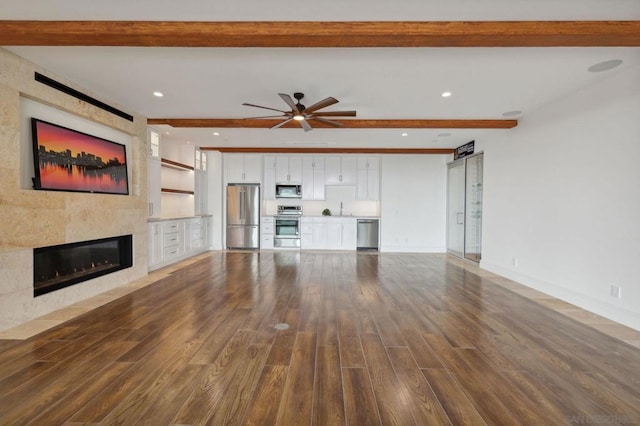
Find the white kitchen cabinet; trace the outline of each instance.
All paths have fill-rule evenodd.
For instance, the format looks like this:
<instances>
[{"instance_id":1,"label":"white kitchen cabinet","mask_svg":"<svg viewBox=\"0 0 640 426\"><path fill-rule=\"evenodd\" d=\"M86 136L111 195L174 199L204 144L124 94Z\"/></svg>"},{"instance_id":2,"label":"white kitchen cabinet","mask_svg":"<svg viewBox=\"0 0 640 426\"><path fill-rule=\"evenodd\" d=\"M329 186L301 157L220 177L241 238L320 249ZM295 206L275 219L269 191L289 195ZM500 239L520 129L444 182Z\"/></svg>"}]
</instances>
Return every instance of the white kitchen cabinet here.
<instances>
[{"instance_id":1,"label":"white kitchen cabinet","mask_svg":"<svg viewBox=\"0 0 640 426\"><path fill-rule=\"evenodd\" d=\"M302 160L302 200L325 200L325 158L318 156L305 156Z\"/></svg>"},{"instance_id":2,"label":"white kitchen cabinet","mask_svg":"<svg viewBox=\"0 0 640 426\"><path fill-rule=\"evenodd\" d=\"M275 175L276 179L276 183L283 183L300 184L302 181L302 156L276 156L276 170Z\"/></svg>"},{"instance_id":3,"label":"white kitchen cabinet","mask_svg":"<svg viewBox=\"0 0 640 426\"><path fill-rule=\"evenodd\" d=\"M335 219L332 219L327 222L326 229L327 240L326 244L326 248L332 250L337 250L341 249L342 245L342 223Z\"/></svg>"},{"instance_id":4,"label":"white kitchen cabinet","mask_svg":"<svg viewBox=\"0 0 640 426\"><path fill-rule=\"evenodd\" d=\"M312 228L313 248L316 249L327 249L327 218L313 218Z\"/></svg>"},{"instance_id":5,"label":"white kitchen cabinet","mask_svg":"<svg viewBox=\"0 0 640 426\"><path fill-rule=\"evenodd\" d=\"M207 250L210 244L208 235L211 225L211 217L190 217L177 219L154 221L148 223L148 270L150 271L166 266Z\"/></svg>"},{"instance_id":6,"label":"white kitchen cabinet","mask_svg":"<svg viewBox=\"0 0 640 426\"><path fill-rule=\"evenodd\" d=\"M154 129L148 128L147 131L149 149L148 150L148 156L160 159L160 133Z\"/></svg>"},{"instance_id":7,"label":"white kitchen cabinet","mask_svg":"<svg viewBox=\"0 0 640 426\"><path fill-rule=\"evenodd\" d=\"M353 218L341 218L342 224L342 242L341 249L346 250L356 250L357 246L357 219Z\"/></svg>"},{"instance_id":8,"label":"white kitchen cabinet","mask_svg":"<svg viewBox=\"0 0 640 426\"><path fill-rule=\"evenodd\" d=\"M324 217L320 218L313 218L305 222L301 222L301 237L303 241L301 248L321 250L327 249L332 250L355 250L357 243L357 222L356 218ZM310 225L302 225L307 222Z\"/></svg>"},{"instance_id":9,"label":"white kitchen cabinet","mask_svg":"<svg viewBox=\"0 0 640 426\"><path fill-rule=\"evenodd\" d=\"M327 156L325 160L325 185L342 185L355 186L357 181L357 165L356 156Z\"/></svg>"},{"instance_id":10,"label":"white kitchen cabinet","mask_svg":"<svg viewBox=\"0 0 640 426\"><path fill-rule=\"evenodd\" d=\"M159 218L161 215L161 162L159 157L151 156L151 155L147 157L147 180L148 184L147 188L148 206L148 216L151 218Z\"/></svg>"},{"instance_id":11,"label":"white kitchen cabinet","mask_svg":"<svg viewBox=\"0 0 640 426\"><path fill-rule=\"evenodd\" d=\"M363 156L357 158L357 174L356 199L361 200L370 200L375 201L379 200L380 184L379 161L379 157L371 156Z\"/></svg>"},{"instance_id":12,"label":"white kitchen cabinet","mask_svg":"<svg viewBox=\"0 0 640 426\"><path fill-rule=\"evenodd\" d=\"M208 181L207 172L202 170L195 170L194 207L194 214L199 215L208 214Z\"/></svg>"},{"instance_id":13,"label":"white kitchen cabinet","mask_svg":"<svg viewBox=\"0 0 640 426\"><path fill-rule=\"evenodd\" d=\"M226 181L228 183L261 183L262 179L262 156L259 154L225 154L224 161L225 159Z\"/></svg>"},{"instance_id":14,"label":"white kitchen cabinet","mask_svg":"<svg viewBox=\"0 0 640 426\"><path fill-rule=\"evenodd\" d=\"M264 172L263 199L268 200L275 200L276 167L276 156L264 156Z\"/></svg>"},{"instance_id":15,"label":"white kitchen cabinet","mask_svg":"<svg viewBox=\"0 0 640 426\"><path fill-rule=\"evenodd\" d=\"M300 220L300 229L301 249L314 249L313 242L313 219L308 217L302 217Z\"/></svg>"},{"instance_id":16,"label":"white kitchen cabinet","mask_svg":"<svg viewBox=\"0 0 640 426\"><path fill-rule=\"evenodd\" d=\"M323 217L303 217L300 222L301 230L300 232L301 236L301 248L306 249L321 250L327 248L327 219Z\"/></svg>"},{"instance_id":17,"label":"white kitchen cabinet","mask_svg":"<svg viewBox=\"0 0 640 426\"><path fill-rule=\"evenodd\" d=\"M274 221L273 217L261 217L260 224L260 249L274 249Z\"/></svg>"},{"instance_id":18,"label":"white kitchen cabinet","mask_svg":"<svg viewBox=\"0 0 640 426\"><path fill-rule=\"evenodd\" d=\"M148 267L151 268L163 261L162 260L163 246L163 241L162 226L161 222L152 222L148 224Z\"/></svg>"}]
</instances>

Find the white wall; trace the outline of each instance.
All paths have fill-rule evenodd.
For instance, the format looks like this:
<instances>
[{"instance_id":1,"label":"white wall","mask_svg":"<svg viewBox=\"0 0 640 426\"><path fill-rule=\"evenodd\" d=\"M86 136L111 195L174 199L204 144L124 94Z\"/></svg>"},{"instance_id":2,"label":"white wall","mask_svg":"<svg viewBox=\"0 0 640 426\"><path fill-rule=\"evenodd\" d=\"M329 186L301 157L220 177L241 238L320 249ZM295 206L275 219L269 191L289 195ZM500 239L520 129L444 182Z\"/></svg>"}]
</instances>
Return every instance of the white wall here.
<instances>
[{"instance_id":1,"label":"white wall","mask_svg":"<svg viewBox=\"0 0 640 426\"><path fill-rule=\"evenodd\" d=\"M381 199L380 203L381 219L381 251L394 252L446 252L446 163L452 159L451 155L383 155L381 163Z\"/></svg>"},{"instance_id":2,"label":"white wall","mask_svg":"<svg viewBox=\"0 0 640 426\"><path fill-rule=\"evenodd\" d=\"M476 140L477 147L485 151L483 247L481 267L500 274L574 304L640 330L640 164L640 69L635 68L605 76L597 85L585 88L527 115L514 130L496 133L492 140ZM611 284L622 287L622 299L613 298L610 294Z\"/></svg>"},{"instance_id":3,"label":"white wall","mask_svg":"<svg viewBox=\"0 0 640 426\"><path fill-rule=\"evenodd\" d=\"M223 246L222 242L223 234L223 196L224 192L223 183L223 178L222 155L219 151L207 151L208 175L209 182L207 186L208 196L208 213L212 215L211 244L211 249L216 250L222 250Z\"/></svg>"}]
</instances>

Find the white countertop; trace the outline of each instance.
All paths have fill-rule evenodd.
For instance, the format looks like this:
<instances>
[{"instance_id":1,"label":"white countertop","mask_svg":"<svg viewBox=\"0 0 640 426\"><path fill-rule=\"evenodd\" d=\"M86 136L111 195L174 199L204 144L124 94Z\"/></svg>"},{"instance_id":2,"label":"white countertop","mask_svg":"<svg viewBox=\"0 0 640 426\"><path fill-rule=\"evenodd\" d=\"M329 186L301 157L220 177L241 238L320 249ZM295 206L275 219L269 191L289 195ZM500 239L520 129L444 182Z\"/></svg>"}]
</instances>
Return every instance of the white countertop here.
<instances>
[{"instance_id":1,"label":"white countertop","mask_svg":"<svg viewBox=\"0 0 640 426\"><path fill-rule=\"evenodd\" d=\"M197 216L192 216L172 217L151 218L147 218L147 222L157 222L161 221L180 220L191 219L202 218L211 217L214 215L195 215Z\"/></svg>"},{"instance_id":2,"label":"white countertop","mask_svg":"<svg viewBox=\"0 0 640 426\"><path fill-rule=\"evenodd\" d=\"M335 215L326 216L322 215L303 215L302 218L325 218L330 219L334 218L339 219L349 218L358 219L379 219L379 216L373 216L351 215L341 215L343 216Z\"/></svg>"}]
</instances>

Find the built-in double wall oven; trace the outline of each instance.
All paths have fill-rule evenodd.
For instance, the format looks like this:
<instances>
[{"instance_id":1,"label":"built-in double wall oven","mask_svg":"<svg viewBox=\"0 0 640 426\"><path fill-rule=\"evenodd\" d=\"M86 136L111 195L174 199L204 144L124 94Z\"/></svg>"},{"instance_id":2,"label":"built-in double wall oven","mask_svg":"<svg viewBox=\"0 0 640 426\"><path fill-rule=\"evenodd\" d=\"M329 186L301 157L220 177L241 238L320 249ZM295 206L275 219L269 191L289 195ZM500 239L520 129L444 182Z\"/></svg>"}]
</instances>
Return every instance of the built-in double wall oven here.
<instances>
[{"instance_id":1,"label":"built-in double wall oven","mask_svg":"<svg viewBox=\"0 0 640 426\"><path fill-rule=\"evenodd\" d=\"M279 248L300 248L300 217L302 214L302 206L278 206L278 214L275 218L275 224L274 247Z\"/></svg>"}]
</instances>

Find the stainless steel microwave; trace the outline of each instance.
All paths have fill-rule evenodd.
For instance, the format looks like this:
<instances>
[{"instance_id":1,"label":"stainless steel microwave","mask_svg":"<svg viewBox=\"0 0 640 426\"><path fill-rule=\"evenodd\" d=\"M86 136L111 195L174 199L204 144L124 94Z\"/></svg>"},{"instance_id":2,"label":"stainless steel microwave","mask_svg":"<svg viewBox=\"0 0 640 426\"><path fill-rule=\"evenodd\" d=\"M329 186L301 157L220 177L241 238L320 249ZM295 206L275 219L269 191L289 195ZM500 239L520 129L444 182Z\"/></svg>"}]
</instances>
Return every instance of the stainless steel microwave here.
<instances>
[{"instance_id":1,"label":"stainless steel microwave","mask_svg":"<svg viewBox=\"0 0 640 426\"><path fill-rule=\"evenodd\" d=\"M301 185L289 184L276 184L276 198L301 198L302 196Z\"/></svg>"}]
</instances>

